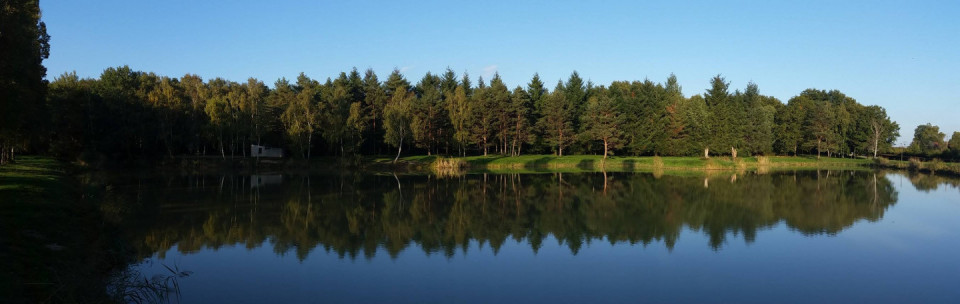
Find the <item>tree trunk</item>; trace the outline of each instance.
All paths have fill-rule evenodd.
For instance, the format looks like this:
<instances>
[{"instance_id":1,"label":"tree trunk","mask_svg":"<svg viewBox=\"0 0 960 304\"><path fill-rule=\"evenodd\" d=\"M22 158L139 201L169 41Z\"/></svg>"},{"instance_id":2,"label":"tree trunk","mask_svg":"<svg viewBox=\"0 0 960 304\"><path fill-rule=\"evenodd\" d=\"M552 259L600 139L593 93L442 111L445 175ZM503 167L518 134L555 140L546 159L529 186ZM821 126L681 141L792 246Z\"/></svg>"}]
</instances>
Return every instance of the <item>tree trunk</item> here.
<instances>
[{"instance_id":1,"label":"tree trunk","mask_svg":"<svg viewBox=\"0 0 960 304\"><path fill-rule=\"evenodd\" d=\"M482 140L484 154L482 155L487 156L488 154L488 150L487 137L483 135Z\"/></svg>"},{"instance_id":2,"label":"tree trunk","mask_svg":"<svg viewBox=\"0 0 960 304\"><path fill-rule=\"evenodd\" d=\"M563 132L561 128L559 131L558 156L558 157L562 157L563 147Z\"/></svg>"},{"instance_id":3,"label":"tree trunk","mask_svg":"<svg viewBox=\"0 0 960 304\"><path fill-rule=\"evenodd\" d=\"M876 158L877 158L878 150L878 146L879 132L875 130L874 139L874 143L873 147L874 149L873 157Z\"/></svg>"},{"instance_id":4,"label":"tree trunk","mask_svg":"<svg viewBox=\"0 0 960 304\"><path fill-rule=\"evenodd\" d=\"M1 144L0 145L0 165L5 164L7 156L6 155L6 151L5 147Z\"/></svg>"},{"instance_id":5,"label":"tree trunk","mask_svg":"<svg viewBox=\"0 0 960 304\"><path fill-rule=\"evenodd\" d=\"M817 154L818 161L821 157L821 139L818 138L817 143L817 149L818 155Z\"/></svg>"},{"instance_id":6,"label":"tree trunk","mask_svg":"<svg viewBox=\"0 0 960 304\"><path fill-rule=\"evenodd\" d=\"M399 157L402 150L402 141L399 145L398 143L398 151L396 156L393 162L394 165L398 160Z\"/></svg>"},{"instance_id":7,"label":"tree trunk","mask_svg":"<svg viewBox=\"0 0 960 304\"><path fill-rule=\"evenodd\" d=\"M609 140L605 139L603 141L604 148L603 159L605 161L607 157L608 153L608 141Z\"/></svg>"}]
</instances>

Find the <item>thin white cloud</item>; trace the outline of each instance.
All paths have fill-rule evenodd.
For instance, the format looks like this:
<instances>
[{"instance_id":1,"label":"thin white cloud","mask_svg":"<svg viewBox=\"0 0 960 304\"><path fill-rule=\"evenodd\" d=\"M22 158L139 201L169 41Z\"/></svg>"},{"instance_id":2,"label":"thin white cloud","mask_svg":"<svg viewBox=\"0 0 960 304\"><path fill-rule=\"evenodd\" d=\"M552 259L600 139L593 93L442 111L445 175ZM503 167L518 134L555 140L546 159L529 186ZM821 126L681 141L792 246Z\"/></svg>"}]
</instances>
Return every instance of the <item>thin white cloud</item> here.
<instances>
[{"instance_id":1,"label":"thin white cloud","mask_svg":"<svg viewBox=\"0 0 960 304\"><path fill-rule=\"evenodd\" d=\"M402 73L404 73L409 70L413 69L413 66L406 66L402 67L398 70Z\"/></svg>"},{"instance_id":2,"label":"thin white cloud","mask_svg":"<svg viewBox=\"0 0 960 304\"><path fill-rule=\"evenodd\" d=\"M485 79L489 79L493 77L494 73L496 73L498 69L498 66L494 64L495 65L490 65L483 68L482 70L482 74L481 74Z\"/></svg>"}]
</instances>

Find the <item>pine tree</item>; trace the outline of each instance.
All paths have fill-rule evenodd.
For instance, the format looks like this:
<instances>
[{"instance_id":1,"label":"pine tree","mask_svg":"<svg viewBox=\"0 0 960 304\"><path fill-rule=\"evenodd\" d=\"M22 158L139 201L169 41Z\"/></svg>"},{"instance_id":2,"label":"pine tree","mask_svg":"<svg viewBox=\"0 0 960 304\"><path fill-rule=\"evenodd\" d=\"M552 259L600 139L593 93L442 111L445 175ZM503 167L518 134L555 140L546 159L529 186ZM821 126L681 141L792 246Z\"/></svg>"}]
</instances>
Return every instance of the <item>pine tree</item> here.
<instances>
[{"instance_id":1,"label":"pine tree","mask_svg":"<svg viewBox=\"0 0 960 304\"><path fill-rule=\"evenodd\" d=\"M526 90L518 85L513 91L510 97L511 102L509 109L512 116L513 125L512 129L511 156L520 156L523 144L532 141L531 126L535 123L533 112L533 103Z\"/></svg>"},{"instance_id":2,"label":"pine tree","mask_svg":"<svg viewBox=\"0 0 960 304\"><path fill-rule=\"evenodd\" d=\"M605 94L597 94L600 96L591 96L588 101L586 110L581 120L583 124L581 134L591 140L597 140L602 142L603 148L603 161L605 162L610 150L618 148L622 145L623 130L622 132L622 118L613 101Z\"/></svg>"},{"instance_id":3,"label":"pine tree","mask_svg":"<svg viewBox=\"0 0 960 304\"><path fill-rule=\"evenodd\" d=\"M44 118L43 107L46 90L46 69L41 62L49 56L50 46L45 24L41 19L39 1L31 0L9 0L0 5L0 164L14 161L16 149L26 147L31 142L42 138L41 132L46 125L30 123Z\"/></svg>"},{"instance_id":4,"label":"pine tree","mask_svg":"<svg viewBox=\"0 0 960 304\"><path fill-rule=\"evenodd\" d=\"M557 88L551 93L545 96L540 120L537 123L545 142L549 145L556 147L556 152L558 156L562 156L564 147L570 144L574 138L573 113L573 107L569 103L562 88L562 84L558 83Z\"/></svg>"},{"instance_id":5,"label":"pine tree","mask_svg":"<svg viewBox=\"0 0 960 304\"><path fill-rule=\"evenodd\" d=\"M729 100L731 97L728 90L730 84L720 75L716 75L711 81L711 87L704 95L704 99L709 110L709 127L710 133L708 141L707 149L713 148L722 151L733 144L733 135L731 124L734 123L732 118L737 114L733 112L734 108Z\"/></svg>"}]
</instances>

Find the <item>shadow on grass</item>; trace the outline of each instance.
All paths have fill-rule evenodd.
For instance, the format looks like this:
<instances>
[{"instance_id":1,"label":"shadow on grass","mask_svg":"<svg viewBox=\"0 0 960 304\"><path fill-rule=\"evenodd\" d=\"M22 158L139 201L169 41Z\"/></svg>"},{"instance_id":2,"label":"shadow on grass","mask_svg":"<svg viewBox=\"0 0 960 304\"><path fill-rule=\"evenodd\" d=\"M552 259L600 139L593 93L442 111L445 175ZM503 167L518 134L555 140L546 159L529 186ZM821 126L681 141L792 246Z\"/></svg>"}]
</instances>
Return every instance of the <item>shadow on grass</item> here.
<instances>
[{"instance_id":1,"label":"shadow on grass","mask_svg":"<svg viewBox=\"0 0 960 304\"><path fill-rule=\"evenodd\" d=\"M585 159L580 161L577 165L577 168L585 170L591 170L599 167L595 167L595 165L596 161L592 159Z\"/></svg>"},{"instance_id":2,"label":"shadow on grass","mask_svg":"<svg viewBox=\"0 0 960 304\"><path fill-rule=\"evenodd\" d=\"M549 172L553 171L548 166L550 161L554 159L554 157L548 156L544 156L538 158L534 160L528 161L523 163L523 168L526 169L539 172Z\"/></svg>"},{"instance_id":3,"label":"shadow on grass","mask_svg":"<svg viewBox=\"0 0 960 304\"><path fill-rule=\"evenodd\" d=\"M23 157L17 164L0 166L0 231L4 232L0 240L0 256L5 262L0 265L0 291L4 302L17 303L40 303L45 302L86 303L112 302L112 297L106 293L106 283L112 270L125 267L130 258L116 228L103 218L97 203L85 196L84 187L77 181L67 176L61 163L45 158Z\"/></svg>"},{"instance_id":4,"label":"shadow on grass","mask_svg":"<svg viewBox=\"0 0 960 304\"><path fill-rule=\"evenodd\" d=\"M468 163L471 165L485 166L491 163L496 160L503 158L505 157L503 156L484 156L484 157L469 159Z\"/></svg>"}]
</instances>

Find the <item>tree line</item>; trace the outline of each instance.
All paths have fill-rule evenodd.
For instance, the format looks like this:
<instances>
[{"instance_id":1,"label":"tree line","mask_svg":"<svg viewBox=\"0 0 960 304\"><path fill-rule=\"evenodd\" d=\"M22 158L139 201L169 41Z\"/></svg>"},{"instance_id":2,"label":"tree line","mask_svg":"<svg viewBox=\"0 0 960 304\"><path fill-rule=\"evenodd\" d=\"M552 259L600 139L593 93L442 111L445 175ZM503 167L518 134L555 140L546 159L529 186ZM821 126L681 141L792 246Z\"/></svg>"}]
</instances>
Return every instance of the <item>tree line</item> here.
<instances>
[{"instance_id":1,"label":"tree line","mask_svg":"<svg viewBox=\"0 0 960 304\"><path fill-rule=\"evenodd\" d=\"M919 156L929 158L938 158L954 160L960 159L960 132L954 132L948 142L945 138L945 134L941 132L938 126L928 123L918 126L915 130L914 137L909 146L903 148L901 152L911 156Z\"/></svg>"},{"instance_id":2,"label":"tree line","mask_svg":"<svg viewBox=\"0 0 960 304\"><path fill-rule=\"evenodd\" d=\"M448 68L443 74L428 73L413 85L396 69L382 82L372 70L343 72L322 82L302 73L293 81L281 78L270 87L253 77L242 83L216 78L205 81L193 73L177 78L133 70L126 66L106 69L97 79L82 78L68 72L48 83L42 61L49 56L49 37L36 0L10 0L0 10L0 164L13 160L16 150L54 154L65 159L89 161L149 159L187 155L247 156L250 144L280 147L299 159L319 155L371 155L411 153L455 155L519 155L523 153L657 155L723 155L812 154L832 156L873 155L890 151L900 129L882 107L863 105L839 91L808 89L785 102L760 94L757 84L750 83L743 90L733 89L720 74L710 80L710 89L687 98L673 75L660 84L652 81L618 81L598 86L574 73L565 81L558 81L551 91L536 73L528 83L511 88L496 74L486 83L481 76L475 86L468 74L458 75ZM960 158L960 133L954 133L948 143L935 125L918 125L912 145L899 152L930 157Z\"/></svg>"},{"instance_id":3,"label":"tree line","mask_svg":"<svg viewBox=\"0 0 960 304\"><path fill-rule=\"evenodd\" d=\"M487 82L480 76L474 84L468 74L458 75L450 68L441 74L427 73L414 85L397 69L382 82L371 69L361 73L357 68L321 82L302 73L293 81L281 78L270 87L253 77L240 84L220 78L205 80L192 73L176 79L122 67L106 69L97 79L82 79L74 73L63 74L50 83L46 104L50 123L43 137L33 143L67 159L135 159L187 155L246 156L251 144L284 147L293 157L304 158L320 155L370 155L411 153L453 155L519 155L523 153L684 156L689 155L755 155L811 153L830 156L873 155L890 149L900 130L880 106L866 106L838 91L807 89L784 104L774 97L762 95L754 82L742 90L733 90L721 75L714 77L705 93L686 97L673 74L665 82L641 81L615 81L608 85L595 85L574 72L550 90L536 73L526 85L511 88L496 74Z\"/></svg>"},{"instance_id":4,"label":"tree line","mask_svg":"<svg viewBox=\"0 0 960 304\"><path fill-rule=\"evenodd\" d=\"M40 19L40 12L38 0L6 0L0 3L0 165L14 159L17 148L24 148L30 139L43 136L32 122L44 117L43 107L46 85L44 78L47 72L41 62L48 57L50 48L49 43L50 37L46 32L46 26Z\"/></svg>"}]
</instances>

